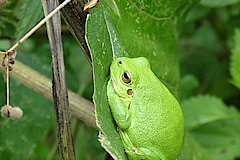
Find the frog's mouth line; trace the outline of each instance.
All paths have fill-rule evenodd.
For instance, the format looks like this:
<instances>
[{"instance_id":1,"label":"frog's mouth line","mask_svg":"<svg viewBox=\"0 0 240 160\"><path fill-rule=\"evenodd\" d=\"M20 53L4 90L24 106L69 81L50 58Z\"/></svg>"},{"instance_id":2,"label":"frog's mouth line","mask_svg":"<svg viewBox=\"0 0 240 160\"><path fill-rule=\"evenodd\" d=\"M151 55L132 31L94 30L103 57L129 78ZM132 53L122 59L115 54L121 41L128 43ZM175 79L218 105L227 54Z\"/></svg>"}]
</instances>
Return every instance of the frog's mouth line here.
<instances>
[{"instance_id":1,"label":"frog's mouth line","mask_svg":"<svg viewBox=\"0 0 240 160\"><path fill-rule=\"evenodd\" d=\"M120 89L117 85L116 82L113 77L111 77L112 85L113 83L114 90L119 97L126 98L126 96L124 96L123 92L122 94Z\"/></svg>"},{"instance_id":2,"label":"frog's mouth line","mask_svg":"<svg viewBox=\"0 0 240 160\"><path fill-rule=\"evenodd\" d=\"M121 93L120 89L119 88L116 83L116 82L113 77L111 77L112 85L113 83L114 90L119 97L124 97Z\"/></svg>"},{"instance_id":3,"label":"frog's mouth line","mask_svg":"<svg viewBox=\"0 0 240 160\"><path fill-rule=\"evenodd\" d=\"M111 77L111 79L115 92L119 92L119 90L115 81L113 77Z\"/></svg>"}]
</instances>

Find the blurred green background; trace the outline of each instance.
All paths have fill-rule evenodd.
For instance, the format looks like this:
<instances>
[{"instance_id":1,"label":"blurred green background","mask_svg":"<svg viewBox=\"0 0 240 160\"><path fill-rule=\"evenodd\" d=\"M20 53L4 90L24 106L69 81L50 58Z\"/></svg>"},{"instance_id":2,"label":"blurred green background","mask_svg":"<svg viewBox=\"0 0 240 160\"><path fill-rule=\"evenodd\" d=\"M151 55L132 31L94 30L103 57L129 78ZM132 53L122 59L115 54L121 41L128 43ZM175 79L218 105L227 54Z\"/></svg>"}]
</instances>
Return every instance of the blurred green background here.
<instances>
[{"instance_id":1,"label":"blurred green background","mask_svg":"<svg viewBox=\"0 0 240 160\"><path fill-rule=\"evenodd\" d=\"M240 0L215 0L213 1L203 0L188 9L187 13L181 21L177 36L177 44L179 61L180 79L178 87L178 97L184 112L185 117L186 135L184 148L182 153L186 160L196 159L197 160L207 159L218 160L236 160L240 159L240 121L239 117L240 101L239 81L240 53ZM57 146L55 130L55 125L52 102L49 101L42 96L27 88L13 79L11 79L11 105L21 107L24 112L24 116L21 120L16 121L0 118L0 160L27 160L60 159L57 150ZM6 50L20 38L43 17L41 2L37 0L13 0L7 2L4 6L0 8L0 51ZM93 87L91 67L84 56L79 46L68 30L66 25L63 20L63 43L67 84L69 89L81 96L86 98L92 101ZM32 36L17 49L18 53L17 59L33 69L50 78L51 78L51 63L49 46L46 34L46 29L44 25ZM73 132L75 143L76 157L83 160L102 159L105 153L98 141L98 131L88 127L78 120L72 117ZM5 105L5 83L1 77L0 82L0 104Z\"/></svg>"}]
</instances>

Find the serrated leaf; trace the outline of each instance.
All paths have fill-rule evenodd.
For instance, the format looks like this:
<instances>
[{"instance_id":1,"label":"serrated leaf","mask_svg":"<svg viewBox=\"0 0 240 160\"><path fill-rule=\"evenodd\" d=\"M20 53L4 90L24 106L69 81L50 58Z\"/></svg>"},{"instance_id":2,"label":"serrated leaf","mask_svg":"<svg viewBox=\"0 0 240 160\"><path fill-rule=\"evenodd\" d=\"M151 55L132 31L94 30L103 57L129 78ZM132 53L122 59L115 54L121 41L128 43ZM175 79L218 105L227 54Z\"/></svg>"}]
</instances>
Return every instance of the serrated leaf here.
<instances>
[{"instance_id":1,"label":"serrated leaf","mask_svg":"<svg viewBox=\"0 0 240 160\"><path fill-rule=\"evenodd\" d=\"M181 105L183 110L185 122L185 127L189 129L197 128L198 127L207 123L211 123L211 122L223 119L230 118L235 116L237 115L229 115L227 106L222 102L222 100L216 97L207 95L203 95L205 96L199 96L191 98L188 100L184 101Z\"/></svg>"},{"instance_id":2,"label":"serrated leaf","mask_svg":"<svg viewBox=\"0 0 240 160\"><path fill-rule=\"evenodd\" d=\"M240 119L238 118L229 119L223 120L218 121L204 125L197 129L191 132L196 140L217 160L221 159L222 160L228 160L235 159L240 156L240 149L239 151L240 145L240 140L239 142L240 136L240 129L239 125L240 123Z\"/></svg>"},{"instance_id":3,"label":"serrated leaf","mask_svg":"<svg viewBox=\"0 0 240 160\"><path fill-rule=\"evenodd\" d=\"M235 41L234 46L232 50L232 52L230 64L230 73L232 77L232 78L231 82L237 87L240 89L240 66L239 68L240 64L240 44L239 46L240 42L240 31L239 29L235 31L235 35L234 39Z\"/></svg>"},{"instance_id":4,"label":"serrated leaf","mask_svg":"<svg viewBox=\"0 0 240 160\"><path fill-rule=\"evenodd\" d=\"M108 105L106 93L106 85L109 78L109 68L111 63L114 58L122 56L131 57L145 56L150 61L152 68L156 75L168 85L172 91L175 91L179 78L178 61L176 47L176 33L178 16L180 16L185 7L190 7L187 1L153 1L144 0L141 4L137 1L129 1L125 0L121 1L117 0L107 1L100 1L102 2L91 13L88 18L87 25L87 39L91 52L93 64L94 88L94 96L93 96L96 112L97 123L102 133L100 136L100 141L106 150L116 159L124 160L126 157L119 137L115 130L115 125Z\"/></svg>"},{"instance_id":5,"label":"serrated leaf","mask_svg":"<svg viewBox=\"0 0 240 160\"><path fill-rule=\"evenodd\" d=\"M222 7L235 4L239 2L240 2L240 0L201 0L201 1L200 3L205 6L210 7Z\"/></svg>"},{"instance_id":6,"label":"serrated leaf","mask_svg":"<svg viewBox=\"0 0 240 160\"><path fill-rule=\"evenodd\" d=\"M190 132L198 143L205 148L208 153L215 159L228 160L233 159L240 155L240 140L239 142L240 136L240 125L239 127L240 119L239 112L233 107L227 107L219 98L211 96L206 95L204 96L200 96L192 98L190 100L183 102L182 106L184 113L186 128L190 129Z\"/></svg>"}]
</instances>

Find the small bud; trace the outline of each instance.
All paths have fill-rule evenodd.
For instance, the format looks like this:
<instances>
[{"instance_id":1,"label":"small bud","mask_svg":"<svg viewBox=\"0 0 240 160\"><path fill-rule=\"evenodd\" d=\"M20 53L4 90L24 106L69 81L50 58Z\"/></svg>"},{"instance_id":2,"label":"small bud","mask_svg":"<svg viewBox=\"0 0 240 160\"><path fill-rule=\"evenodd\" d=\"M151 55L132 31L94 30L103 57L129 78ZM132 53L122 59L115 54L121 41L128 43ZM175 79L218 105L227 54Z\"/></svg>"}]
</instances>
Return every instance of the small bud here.
<instances>
[{"instance_id":1,"label":"small bud","mask_svg":"<svg viewBox=\"0 0 240 160\"><path fill-rule=\"evenodd\" d=\"M23 111L18 107L14 107L10 109L10 114L9 114L11 119L14 120L20 119L23 115Z\"/></svg>"},{"instance_id":2,"label":"small bud","mask_svg":"<svg viewBox=\"0 0 240 160\"><path fill-rule=\"evenodd\" d=\"M11 117L10 116L10 110L13 108L9 105L4 105L1 109L1 113L2 117L7 118Z\"/></svg>"}]
</instances>

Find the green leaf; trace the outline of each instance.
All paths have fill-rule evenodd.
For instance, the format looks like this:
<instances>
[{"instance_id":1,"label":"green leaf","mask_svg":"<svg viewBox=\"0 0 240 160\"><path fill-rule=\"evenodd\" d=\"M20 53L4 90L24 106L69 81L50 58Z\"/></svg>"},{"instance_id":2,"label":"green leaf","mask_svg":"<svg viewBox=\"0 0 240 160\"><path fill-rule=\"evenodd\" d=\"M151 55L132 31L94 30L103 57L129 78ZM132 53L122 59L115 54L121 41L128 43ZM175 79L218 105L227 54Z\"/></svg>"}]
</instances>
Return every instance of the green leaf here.
<instances>
[{"instance_id":1,"label":"green leaf","mask_svg":"<svg viewBox=\"0 0 240 160\"><path fill-rule=\"evenodd\" d=\"M142 1L142 3L134 2L120 1L122 2L116 2L116 7L112 8L108 1L108 4L112 10L104 12L105 16L104 16L109 34L113 52L111 53L113 58L121 56L134 57L144 56L150 61L153 72L170 87L174 90L179 80L179 76L178 63L176 47L176 33L177 24L172 20L176 18L174 14L175 12L181 4L177 4L176 2L168 1ZM161 5L166 2L166 6ZM148 10L149 6L151 9Z\"/></svg>"},{"instance_id":2,"label":"green leaf","mask_svg":"<svg viewBox=\"0 0 240 160\"><path fill-rule=\"evenodd\" d=\"M17 1L7 1L7 3L3 6L1 7L0 12L0 33L1 37L5 37L3 36L9 37L13 37L14 34L16 29L15 26L17 21L15 17L14 16L14 11L19 7L16 2Z\"/></svg>"},{"instance_id":3,"label":"green leaf","mask_svg":"<svg viewBox=\"0 0 240 160\"><path fill-rule=\"evenodd\" d=\"M240 136L240 128L239 126L240 122L240 118L235 118L237 119L229 119L218 121L204 125L197 129L192 131L192 133L194 137L215 159L219 160L219 159L223 160L227 160L234 159L240 156L240 149L239 151L240 145L240 140L239 142ZM235 113L238 111L234 111Z\"/></svg>"},{"instance_id":4,"label":"green leaf","mask_svg":"<svg viewBox=\"0 0 240 160\"><path fill-rule=\"evenodd\" d=\"M184 143L182 149L181 153L178 159L179 160L213 160L213 159L207 151L196 141L188 131L185 131Z\"/></svg>"},{"instance_id":5,"label":"green leaf","mask_svg":"<svg viewBox=\"0 0 240 160\"><path fill-rule=\"evenodd\" d=\"M26 33L32 29L43 16L44 18L43 14L41 2L40 0L26 0L22 2L24 3L20 9L20 10L15 13L16 15L19 19L18 24L17 22L16 27L17 25L15 35L16 40L18 40L23 37Z\"/></svg>"},{"instance_id":6,"label":"green leaf","mask_svg":"<svg viewBox=\"0 0 240 160\"><path fill-rule=\"evenodd\" d=\"M239 2L240 2L240 0L201 0L201 4L208 7L222 7L235 4Z\"/></svg>"},{"instance_id":7,"label":"green leaf","mask_svg":"<svg viewBox=\"0 0 240 160\"><path fill-rule=\"evenodd\" d=\"M207 14L211 11L210 8L205 7L200 5L196 5L191 8L190 9L186 16L185 22L186 21L188 26L187 26L188 28L190 24L191 25L192 24L188 22L194 22L194 21L203 19ZM189 31L188 29L187 31Z\"/></svg>"},{"instance_id":8,"label":"green leaf","mask_svg":"<svg viewBox=\"0 0 240 160\"><path fill-rule=\"evenodd\" d=\"M232 52L230 64L230 73L232 77L232 78L231 82L237 87L240 89L240 66L239 68L240 64L240 44L239 46L240 42L240 31L239 29L235 31L235 40L234 38L235 42L234 47L232 50Z\"/></svg>"},{"instance_id":9,"label":"green leaf","mask_svg":"<svg viewBox=\"0 0 240 160\"><path fill-rule=\"evenodd\" d=\"M72 91L76 92L80 95L82 95L82 94L91 81L92 80L91 73L92 75L91 67L89 63L79 47L79 46L75 40L75 39L69 37L65 37L64 35L63 39L64 57L66 71L66 77L68 85L68 89L72 90ZM77 67L75 66L80 66L81 64L81 67Z\"/></svg>"},{"instance_id":10,"label":"green leaf","mask_svg":"<svg viewBox=\"0 0 240 160\"><path fill-rule=\"evenodd\" d=\"M186 75L180 80L179 89L179 97L180 101L181 101L190 97L191 97L199 86L199 82L197 78L195 76L191 75Z\"/></svg>"},{"instance_id":11,"label":"green leaf","mask_svg":"<svg viewBox=\"0 0 240 160\"><path fill-rule=\"evenodd\" d=\"M226 105L218 98L213 96L205 95L203 96L199 96L191 98L188 100L184 101L181 105L183 110L185 122L185 126L187 129L191 129L199 127L204 124L223 119L229 118L233 118L237 116L236 114L232 115L228 113L228 109Z\"/></svg>"},{"instance_id":12,"label":"green leaf","mask_svg":"<svg viewBox=\"0 0 240 160\"><path fill-rule=\"evenodd\" d=\"M85 160L89 159L98 160L103 159L103 158L106 153L100 145L97 140L97 132L96 130L91 128L87 128L86 126L79 124L82 126L79 126L75 140L76 155L76 159L79 160ZM90 157L92 158L89 158Z\"/></svg>"},{"instance_id":13,"label":"green leaf","mask_svg":"<svg viewBox=\"0 0 240 160\"><path fill-rule=\"evenodd\" d=\"M15 160L25 160L35 156L34 153L39 145L46 137L50 127L54 127L55 123L53 119L53 112L52 103L48 100L44 98L40 95L36 93L32 90L25 87L24 85L20 84L10 77L10 104L14 106L19 106L23 111L23 118L18 121L0 118L0 159ZM18 48L18 54L17 59L28 64L31 67L44 74L49 76L51 72L50 69L50 55L45 54L48 58L45 62L44 60L44 54L39 54L37 56L33 54L25 54L32 48L30 47L36 48L36 46L39 46L39 42L35 47L32 40L29 40ZM0 77L0 98L1 105L5 105L5 94L6 92L5 87L5 83ZM47 151L45 151L45 154L41 152L41 157L45 157L43 158L46 159ZM40 45L39 50L33 53L36 53L44 47L44 45ZM45 50L39 53L46 53L46 47ZM9 47L6 43L6 47L9 48Z\"/></svg>"},{"instance_id":14,"label":"green leaf","mask_svg":"<svg viewBox=\"0 0 240 160\"><path fill-rule=\"evenodd\" d=\"M112 50L109 36L108 31L106 27L106 23L104 18L104 14L103 10L104 6L100 3L99 7L91 14L88 20L87 25L87 33L88 41L90 48L92 56L93 64L92 62L93 67L94 83L94 94L93 98L95 106L97 123L102 133L98 136L102 146L115 158L125 160L126 158L122 144L120 138L115 130L114 123L110 111L107 100L106 91L106 84L108 79L109 73L109 67L112 60Z\"/></svg>"},{"instance_id":15,"label":"green leaf","mask_svg":"<svg viewBox=\"0 0 240 160\"><path fill-rule=\"evenodd\" d=\"M228 107L218 98L211 96L206 95L204 96L199 96L191 99L187 101L183 102L182 107L184 112L185 124L186 128L190 130L190 132L195 139L201 146L205 148L208 153L215 159L227 160L235 158L240 155L240 150L239 152L240 144L240 125L239 127L240 119L240 115L238 111L233 107Z\"/></svg>"},{"instance_id":16,"label":"green leaf","mask_svg":"<svg viewBox=\"0 0 240 160\"><path fill-rule=\"evenodd\" d=\"M93 62L94 94L93 98L96 109L96 113L97 123L101 131L100 137L100 141L105 149L114 157L122 160L126 159L123 147L119 137L115 130L115 126L108 104L106 93L106 85L109 78L109 68L113 59L123 56L130 57L137 57L142 56L147 58L150 62L154 73L169 87L171 91L176 93L176 89L179 79L178 56L177 58L176 41L178 18L184 14L184 9L190 6L187 1L169 1L165 0L157 1L153 1L145 0L140 2L138 1L117 0L105 1L101 1L97 8L92 11L88 18L87 25L87 38L91 53Z\"/></svg>"},{"instance_id":17,"label":"green leaf","mask_svg":"<svg viewBox=\"0 0 240 160\"><path fill-rule=\"evenodd\" d=\"M195 75L200 82L206 79L207 78L211 78L211 75L207 76L208 71L210 70L213 65L218 63L217 62L216 55L218 55L223 49L220 43L217 35L216 32L211 24L207 21L203 20L198 28L190 33L191 35L184 39L180 39L183 47L183 51L181 51L181 71L182 75L191 73L191 74ZM215 72L214 73L213 77L217 76ZM187 31L191 28L187 28L187 30L185 31ZM208 45L210 44L215 44L213 45ZM213 74L212 71L211 74ZM216 83L215 80L214 83ZM210 84L213 85L215 84Z\"/></svg>"},{"instance_id":18,"label":"green leaf","mask_svg":"<svg viewBox=\"0 0 240 160\"><path fill-rule=\"evenodd\" d=\"M11 104L14 106L18 106L22 109L24 114L22 119L17 121L6 119L0 118L0 159L14 160L18 159L19 160L24 160L29 159L35 148L38 143L44 139L48 131L49 127L53 125L54 121L53 120L53 115L52 111L51 104L48 100L44 99L38 94L29 89L26 88L15 81L11 79ZM1 87L3 83L1 80Z\"/></svg>"}]
</instances>

